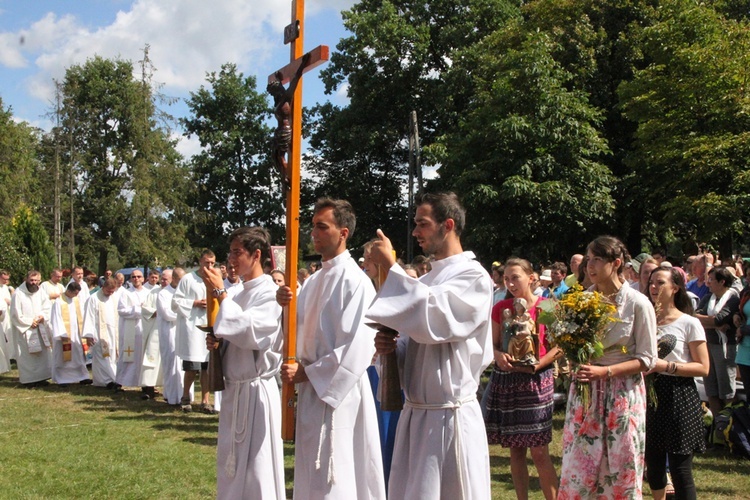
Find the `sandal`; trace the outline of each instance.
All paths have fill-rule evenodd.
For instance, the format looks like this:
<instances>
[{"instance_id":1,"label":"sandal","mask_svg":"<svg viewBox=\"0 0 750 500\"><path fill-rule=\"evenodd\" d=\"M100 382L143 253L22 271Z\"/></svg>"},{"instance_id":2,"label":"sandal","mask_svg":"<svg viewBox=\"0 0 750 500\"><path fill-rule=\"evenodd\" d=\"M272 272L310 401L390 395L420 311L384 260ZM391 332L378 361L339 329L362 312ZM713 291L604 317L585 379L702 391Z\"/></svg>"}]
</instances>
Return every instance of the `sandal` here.
<instances>
[{"instance_id":1,"label":"sandal","mask_svg":"<svg viewBox=\"0 0 750 500\"><path fill-rule=\"evenodd\" d=\"M216 413L213 407L210 403L206 403L208 404L202 404L201 406L201 410L203 413L210 414L214 414Z\"/></svg>"},{"instance_id":2,"label":"sandal","mask_svg":"<svg viewBox=\"0 0 750 500\"><path fill-rule=\"evenodd\" d=\"M192 411L192 407L190 398L188 398L183 397L180 401L180 406L183 412L190 412Z\"/></svg>"},{"instance_id":3,"label":"sandal","mask_svg":"<svg viewBox=\"0 0 750 500\"><path fill-rule=\"evenodd\" d=\"M671 474L667 473L667 484L665 488L665 490L666 498L671 499L675 497L675 492L673 484L671 477Z\"/></svg>"}]
</instances>

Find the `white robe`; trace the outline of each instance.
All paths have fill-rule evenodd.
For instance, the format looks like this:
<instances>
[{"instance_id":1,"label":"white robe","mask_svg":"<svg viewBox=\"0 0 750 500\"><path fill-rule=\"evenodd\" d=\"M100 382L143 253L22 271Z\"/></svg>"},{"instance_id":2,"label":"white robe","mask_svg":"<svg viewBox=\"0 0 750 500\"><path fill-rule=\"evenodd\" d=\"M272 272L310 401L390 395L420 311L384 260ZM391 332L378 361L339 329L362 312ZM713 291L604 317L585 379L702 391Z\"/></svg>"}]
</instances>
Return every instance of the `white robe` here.
<instances>
[{"instance_id":1,"label":"white robe","mask_svg":"<svg viewBox=\"0 0 750 500\"><path fill-rule=\"evenodd\" d=\"M52 303L50 322L53 339L53 358L52 377L54 382L58 384L67 384L76 383L90 378L86 365L81 338L84 308L79 301L63 295ZM71 359L64 362L63 349L63 343L66 339L70 341L71 352ZM63 308L68 310L70 333L66 330L63 318ZM78 321L78 313L75 306L76 302L82 318L81 325Z\"/></svg>"},{"instance_id":2,"label":"white robe","mask_svg":"<svg viewBox=\"0 0 750 500\"><path fill-rule=\"evenodd\" d=\"M15 347L12 341L12 336L10 320L9 304L6 300L10 301L11 297L10 290L8 285L0 285L0 373L4 373L10 370L11 363L11 359L15 359Z\"/></svg>"},{"instance_id":3,"label":"white robe","mask_svg":"<svg viewBox=\"0 0 750 500\"><path fill-rule=\"evenodd\" d=\"M78 295L81 304L84 308L90 297L90 290L85 280L81 279L81 281L77 283L81 286L81 290Z\"/></svg>"},{"instance_id":4,"label":"white robe","mask_svg":"<svg viewBox=\"0 0 750 500\"><path fill-rule=\"evenodd\" d=\"M217 455L217 498L222 499L285 499L283 443L281 437L281 405L279 391L275 376L279 371L282 359L281 308L276 301L275 295L278 288L268 274L246 282L230 298L226 298L221 304L214 327L216 337L223 339L222 356L225 384L222 400L224 408L220 413Z\"/></svg>"},{"instance_id":5,"label":"white robe","mask_svg":"<svg viewBox=\"0 0 750 500\"><path fill-rule=\"evenodd\" d=\"M143 358L143 341L142 306L149 294L148 290L142 288L138 290L134 289L123 293L118 304L119 324L119 352L117 364L116 382L122 386L133 387L140 387L140 375Z\"/></svg>"},{"instance_id":6,"label":"white robe","mask_svg":"<svg viewBox=\"0 0 750 500\"><path fill-rule=\"evenodd\" d=\"M407 401L398 422L389 482L389 499L429 498L434 499L486 499L491 497L489 459L485 427L476 394L481 374L493 359L490 313L493 298L491 278L475 259L472 251L432 262L432 270L417 280L407 276L397 264L392 267L378 297L367 313L367 318L400 332L398 350L402 385Z\"/></svg>"},{"instance_id":7,"label":"white robe","mask_svg":"<svg viewBox=\"0 0 750 500\"><path fill-rule=\"evenodd\" d=\"M90 296L85 309L83 332L83 337L94 339L95 345L91 348L92 356L92 372L93 384L97 386L104 386L115 382L117 369L117 358L119 335L118 336L119 321L117 296L116 292L109 296L105 296L102 289Z\"/></svg>"},{"instance_id":8,"label":"white robe","mask_svg":"<svg viewBox=\"0 0 750 500\"><path fill-rule=\"evenodd\" d=\"M16 345L17 361L20 382L24 384L43 381L51 378L52 359L51 354L51 338L48 327L51 304L47 295L40 290L32 294L27 289L25 281L18 288L12 297L10 312L11 316L12 334ZM35 317L40 315L44 317L44 322L32 329L31 325ZM35 347L41 350L33 352Z\"/></svg>"},{"instance_id":9,"label":"white robe","mask_svg":"<svg viewBox=\"0 0 750 500\"><path fill-rule=\"evenodd\" d=\"M300 499L338 498L343 499L385 499L385 490L379 432L374 400L366 371L374 354L374 330L364 325L364 313L376 294L373 285L346 251L322 264L322 268L308 279L299 296L298 317L297 355L310 381L297 384L298 396L294 478L294 497Z\"/></svg>"},{"instance_id":10,"label":"white robe","mask_svg":"<svg viewBox=\"0 0 750 500\"><path fill-rule=\"evenodd\" d=\"M51 293L57 293L58 297L54 300L58 300L60 296L64 293L65 287L60 283L55 284L50 281L46 281L40 284L40 288L47 296L49 298Z\"/></svg>"},{"instance_id":11,"label":"white robe","mask_svg":"<svg viewBox=\"0 0 750 500\"><path fill-rule=\"evenodd\" d=\"M159 340L159 334L157 326L157 302L158 294L161 289L158 285L151 288L144 303L141 308L141 314L143 341L143 355L141 372L139 385L143 387L154 387L162 384L161 367L161 360Z\"/></svg>"},{"instance_id":12,"label":"white robe","mask_svg":"<svg viewBox=\"0 0 750 500\"><path fill-rule=\"evenodd\" d=\"M159 291L157 299L157 327L159 335L159 343L163 380L163 395L168 404L174 405L179 404L182 396L184 375L180 360L175 353L175 338L177 315L171 308L172 300L176 289L169 285Z\"/></svg>"},{"instance_id":13,"label":"white robe","mask_svg":"<svg viewBox=\"0 0 750 500\"><path fill-rule=\"evenodd\" d=\"M207 309L193 307L193 301L206 299L206 289L202 279L195 271L183 276L179 283L174 295L171 307L173 311L177 313L176 346L176 354L182 361L201 362L206 362L208 358L208 352L205 339L206 334L197 328L197 325L207 325Z\"/></svg>"}]
</instances>

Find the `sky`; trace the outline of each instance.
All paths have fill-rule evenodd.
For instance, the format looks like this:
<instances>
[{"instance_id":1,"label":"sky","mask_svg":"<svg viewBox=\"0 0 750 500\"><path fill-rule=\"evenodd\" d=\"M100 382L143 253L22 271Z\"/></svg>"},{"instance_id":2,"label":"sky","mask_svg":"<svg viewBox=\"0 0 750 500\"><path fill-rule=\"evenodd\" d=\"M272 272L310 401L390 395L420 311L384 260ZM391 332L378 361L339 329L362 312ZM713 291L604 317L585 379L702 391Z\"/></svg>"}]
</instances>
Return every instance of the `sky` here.
<instances>
[{"instance_id":1,"label":"sky","mask_svg":"<svg viewBox=\"0 0 750 500\"><path fill-rule=\"evenodd\" d=\"M96 55L130 60L135 64L142 59L144 45L150 44L149 56L156 70L152 80L163 85L160 91L167 96L180 98L180 103L166 109L175 116L184 116L188 110L183 100L205 83L206 72L218 72L223 63L235 63L242 74L256 76L260 92L265 89L266 77L289 62L289 46L283 45L283 28L291 22L291 0L0 0L0 94L5 108L11 107L15 119L49 131L52 122L48 115L53 106L54 79L62 80L67 67L82 63ZM323 44L334 50L340 39L348 34L342 25L341 11L351 7L356 0L306 0L305 51ZM333 95L325 95L318 68L311 71L303 78L303 104L307 106L327 100L342 105L346 104L346 88L342 87ZM199 150L197 139L181 138L178 148L187 158Z\"/></svg>"}]
</instances>

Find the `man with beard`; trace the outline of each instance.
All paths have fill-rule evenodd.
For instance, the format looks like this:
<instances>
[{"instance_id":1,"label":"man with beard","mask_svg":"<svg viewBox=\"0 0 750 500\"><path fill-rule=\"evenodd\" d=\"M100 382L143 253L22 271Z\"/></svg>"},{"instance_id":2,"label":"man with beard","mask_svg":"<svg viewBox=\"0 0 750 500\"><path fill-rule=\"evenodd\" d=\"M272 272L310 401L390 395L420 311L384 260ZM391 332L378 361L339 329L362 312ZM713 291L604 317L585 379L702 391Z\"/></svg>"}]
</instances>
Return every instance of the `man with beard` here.
<instances>
[{"instance_id":1,"label":"man with beard","mask_svg":"<svg viewBox=\"0 0 750 500\"><path fill-rule=\"evenodd\" d=\"M20 382L30 388L42 385L48 385L47 380L51 378L51 370L52 364L51 349L52 345L47 323L49 319L51 305L48 297L40 290L41 274L37 270L32 270L27 273L25 282L18 288L12 298L11 305L11 321L13 337L15 341Z\"/></svg>"},{"instance_id":2,"label":"man with beard","mask_svg":"<svg viewBox=\"0 0 750 500\"><path fill-rule=\"evenodd\" d=\"M84 309L78 298L80 286L72 280L68 285L64 293L59 299L54 301L51 310L50 325L53 337L53 364L52 373L54 382L61 385L65 385L73 383L79 383L83 385L91 383L85 360L82 342L83 313Z\"/></svg>"},{"instance_id":3,"label":"man with beard","mask_svg":"<svg viewBox=\"0 0 750 500\"><path fill-rule=\"evenodd\" d=\"M489 453L484 422L476 394L481 374L493 359L491 328L492 280L471 252L463 252L460 237L465 221L465 211L454 193L423 194L417 203L414 235L425 254L433 255L432 269L419 280L409 277L395 262L390 241L378 230L379 240L372 245L371 256L375 264L390 270L378 296L365 317L400 333L399 339L380 331L375 342L381 356L396 351L402 371L401 382L406 400L397 427L388 494L392 498L444 498L485 499L491 497L490 484Z\"/></svg>"},{"instance_id":4,"label":"man with beard","mask_svg":"<svg viewBox=\"0 0 750 500\"><path fill-rule=\"evenodd\" d=\"M113 389L117 389L116 379L118 343L118 327L119 317L117 309L118 303L114 294L118 287L117 281L113 278L108 278L101 289L89 298L85 310L83 333L83 337L91 340L95 344L92 350L92 373L94 385Z\"/></svg>"}]
</instances>

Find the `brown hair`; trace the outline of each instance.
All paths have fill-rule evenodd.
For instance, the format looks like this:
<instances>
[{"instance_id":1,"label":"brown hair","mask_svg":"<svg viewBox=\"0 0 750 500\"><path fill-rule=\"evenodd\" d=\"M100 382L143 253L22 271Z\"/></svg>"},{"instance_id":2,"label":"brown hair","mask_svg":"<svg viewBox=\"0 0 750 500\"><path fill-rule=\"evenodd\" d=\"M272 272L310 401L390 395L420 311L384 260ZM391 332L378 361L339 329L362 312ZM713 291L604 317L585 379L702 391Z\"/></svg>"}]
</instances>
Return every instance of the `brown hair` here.
<instances>
[{"instance_id":1,"label":"brown hair","mask_svg":"<svg viewBox=\"0 0 750 500\"><path fill-rule=\"evenodd\" d=\"M516 257L511 257L506 261L504 265L505 269L507 269L512 266L516 266L521 267L526 274L530 276L534 274L533 266L531 264L528 260Z\"/></svg>"},{"instance_id":2,"label":"brown hair","mask_svg":"<svg viewBox=\"0 0 750 500\"><path fill-rule=\"evenodd\" d=\"M622 273L625 263L630 261L631 259L626 247L619 239L612 236L599 236L587 245L587 252L591 252L595 256L605 259L609 262L614 262L617 258L621 259L621 263L619 267L616 271L618 275Z\"/></svg>"}]
</instances>

